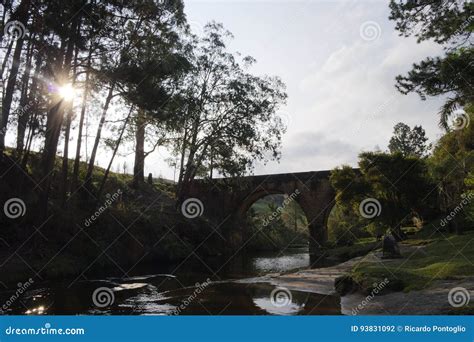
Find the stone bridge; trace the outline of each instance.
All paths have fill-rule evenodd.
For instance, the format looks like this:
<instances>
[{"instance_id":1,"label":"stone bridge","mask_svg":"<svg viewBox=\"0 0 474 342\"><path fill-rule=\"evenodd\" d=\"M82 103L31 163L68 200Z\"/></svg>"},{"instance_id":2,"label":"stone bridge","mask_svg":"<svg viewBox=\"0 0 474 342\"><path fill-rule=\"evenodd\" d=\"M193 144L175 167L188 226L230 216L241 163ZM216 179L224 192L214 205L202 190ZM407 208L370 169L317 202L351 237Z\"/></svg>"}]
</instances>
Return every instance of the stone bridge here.
<instances>
[{"instance_id":1,"label":"stone bridge","mask_svg":"<svg viewBox=\"0 0 474 342\"><path fill-rule=\"evenodd\" d=\"M208 180L195 180L191 185L188 197L199 199L203 205L203 216L210 220L229 242L232 248L236 250L244 247L248 236L246 220L246 214L249 208L258 200L268 195L277 194L286 194L297 202L305 213L309 224L310 240L310 250L312 254L319 254L321 244L327 240L327 220L330 212L335 203L335 192L329 181L330 171L315 171L310 172L264 175L235 178L225 178Z\"/></svg>"}]
</instances>

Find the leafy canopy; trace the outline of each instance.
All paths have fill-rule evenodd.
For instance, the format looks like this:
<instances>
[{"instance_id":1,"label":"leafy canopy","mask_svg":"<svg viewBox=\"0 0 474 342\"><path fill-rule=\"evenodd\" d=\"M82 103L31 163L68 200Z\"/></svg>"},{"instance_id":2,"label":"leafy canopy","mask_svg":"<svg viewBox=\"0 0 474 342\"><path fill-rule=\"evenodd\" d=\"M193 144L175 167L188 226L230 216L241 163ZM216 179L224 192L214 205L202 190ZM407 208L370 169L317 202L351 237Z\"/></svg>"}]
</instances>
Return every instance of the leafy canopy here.
<instances>
[{"instance_id":1,"label":"leafy canopy","mask_svg":"<svg viewBox=\"0 0 474 342\"><path fill-rule=\"evenodd\" d=\"M391 0L390 5L391 12L390 19L396 22L396 28L403 37L415 36L419 42L426 40L433 40L445 48L446 54L440 57L429 57L422 61L413 65L412 70L406 75L399 75L396 79L396 87L403 94L414 92L418 93L423 100L428 96L449 95L440 111L440 125L448 129L448 118L459 108L474 100L472 89L474 82L474 59L473 40L471 36L474 26L473 20L474 14L474 3L469 1L447 0L405 0Z\"/></svg>"}]
</instances>

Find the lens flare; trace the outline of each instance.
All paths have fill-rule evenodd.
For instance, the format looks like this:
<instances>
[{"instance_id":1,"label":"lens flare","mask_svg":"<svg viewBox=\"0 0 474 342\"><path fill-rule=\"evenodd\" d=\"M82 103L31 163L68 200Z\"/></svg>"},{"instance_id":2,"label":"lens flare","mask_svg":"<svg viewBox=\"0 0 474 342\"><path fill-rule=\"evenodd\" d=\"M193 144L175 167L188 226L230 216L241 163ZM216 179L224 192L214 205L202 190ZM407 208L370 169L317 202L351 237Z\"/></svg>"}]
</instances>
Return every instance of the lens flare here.
<instances>
[{"instance_id":1,"label":"lens flare","mask_svg":"<svg viewBox=\"0 0 474 342\"><path fill-rule=\"evenodd\" d=\"M69 101L73 99L75 95L75 90L72 86L71 84L67 84L58 88L58 92L62 99Z\"/></svg>"}]
</instances>

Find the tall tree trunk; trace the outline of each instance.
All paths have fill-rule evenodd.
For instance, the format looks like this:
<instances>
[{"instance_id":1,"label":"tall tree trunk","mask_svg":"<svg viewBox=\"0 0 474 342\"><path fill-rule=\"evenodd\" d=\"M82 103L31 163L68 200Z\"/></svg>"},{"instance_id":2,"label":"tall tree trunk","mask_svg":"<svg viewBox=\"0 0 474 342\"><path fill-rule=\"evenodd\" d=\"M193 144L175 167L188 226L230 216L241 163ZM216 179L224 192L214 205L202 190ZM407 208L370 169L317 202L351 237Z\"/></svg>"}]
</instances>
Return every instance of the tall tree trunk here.
<instances>
[{"instance_id":1,"label":"tall tree trunk","mask_svg":"<svg viewBox=\"0 0 474 342\"><path fill-rule=\"evenodd\" d=\"M37 114L35 113L33 117L30 121L29 127L29 131L27 137L24 151L21 162L21 166L24 170L25 169L27 165L33 139L36 129L32 123L36 120Z\"/></svg>"},{"instance_id":2,"label":"tall tree trunk","mask_svg":"<svg viewBox=\"0 0 474 342\"><path fill-rule=\"evenodd\" d=\"M197 140L199 131L200 119L196 117L192 125L191 131L192 137L191 135L191 140L187 148L189 149L189 153L185 168L184 169L183 175L181 179L181 182L178 188L178 204L183 200L185 196L189 189L189 183L192 176L195 172L196 167L194 161L195 161L195 157L197 150Z\"/></svg>"},{"instance_id":3,"label":"tall tree trunk","mask_svg":"<svg viewBox=\"0 0 474 342\"><path fill-rule=\"evenodd\" d=\"M23 36L19 36L17 40L13 57L12 67L9 75L4 98L2 102L2 111L0 119L0 155L3 155L5 147L5 138L11 106L13 98L19 66L21 62L20 58L21 56L24 40ZM16 19L26 26L28 19L28 14L31 0L22 0L18 7L16 14L17 14Z\"/></svg>"},{"instance_id":4,"label":"tall tree trunk","mask_svg":"<svg viewBox=\"0 0 474 342\"><path fill-rule=\"evenodd\" d=\"M78 129L78 133L76 151L73 169L73 172L71 184L71 189L74 190L77 188L78 184L79 171L80 163L81 151L83 130L84 120L86 111L89 92L90 86L89 88L90 71L92 55L92 45L89 50L87 61L85 83L84 88L83 99L80 116Z\"/></svg>"},{"instance_id":5,"label":"tall tree trunk","mask_svg":"<svg viewBox=\"0 0 474 342\"><path fill-rule=\"evenodd\" d=\"M145 114L143 110L139 109L137 114L136 123L135 139L136 141L135 155L134 168L134 173L133 184L136 188L140 184L144 182L144 164L145 156L144 151L145 135L146 121Z\"/></svg>"},{"instance_id":6,"label":"tall tree trunk","mask_svg":"<svg viewBox=\"0 0 474 342\"><path fill-rule=\"evenodd\" d=\"M66 112L65 135L64 147L62 164L61 181L61 189L60 193L61 201L61 206L64 207L67 198L68 186L68 163L69 149L70 131L73 112L73 99L71 99L67 107ZM76 77L78 54L78 48L76 47L74 59L74 63L72 77L72 88L74 89L76 82Z\"/></svg>"},{"instance_id":7,"label":"tall tree trunk","mask_svg":"<svg viewBox=\"0 0 474 342\"><path fill-rule=\"evenodd\" d=\"M93 172L95 164L95 160L97 152L101 137L101 133L104 125L107 112L111 101L113 97L113 92L115 87L115 83L113 83L110 88L103 107L102 113L96 135L88 166L87 172L85 180L85 185L86 189L91 190L91 185Z\"/></svg>"},{"instance_id":8,"label":"tall tree trunk","mask_svg":"<svg viewBox=\"0 0 474 342\"><path fill-rule=\"evenodd\" d=\"M213 179L214 163L214 151L212 146L211 145L210 158L210 165L209 178L212 179Z\"/></svg>"},{"instance_id":9,"label":"tall tree trunk","mask_svg":"<svg viewBox=\"0 0 474 342\"><path fill-rule=\"evenodd\" d=\"M7 63L9 59L14 42L14 40L11 40L9 44L6 52L4 56L4 59L2 63L2 69L0 73L0 78L3 79L3 75L6 68Z\"/></svg>"},{"instance_id":10,"label":"tall tree trunk","mask_svg":"<svg viewBox=\"0 0 474 342\"><path fill-rule=\"evenodd\" d=\"M26 141L26 152L24 147L23 149L23 156L21 164L24 169L26 167L31 145L35 133L35 129L36 128L32 127L37 118L38 114L38 110L36 100L38 89L38 80L43 58L41 54L37 57L36 63L35 70L32 81L31 86L28 97L29 109L26 113L29 115L25 115L28 119L28 121L22 129L19 128L18 135L23 137L18 138L23 144L26 127L29 126L29 132ZM30 113L33 112L33 115Z\"/></svg>"},{"instance_id":11,"label":"tall tree trunk","mask_svg":"<svg viewBox=\"0 0 474 342\"><path fill-rule=\"evenodd\" d=\"M110 171L112 164L117 152L121 142L124 133L126 129L131 115L133 110L133 105L132 105L124 123L114 149L113 153L106 170L102 179L98 193L97 192L97 196L99 199L101 195Z\"/></svg>"},{"instance_id":12,"label":"tall tree trunk","mask_svg":"<svg viewBox=\"0 0 474 342\"><path fill-rule=\"evenodd\" d=\"M19 103L18 120L17 131L16 152L19 158L23 150L26 127L29 118L29 114L31 110L31 103L28 102L28 94L30 75L31 71L32 59L34 45L32 42L33 38L29 42L27 50L25 70L21 80L22 89Z\"/></svg>"},{"instance_id":13,"label":"tall tree trunk","mask_svg":"<svg viewBox=\"0 0 474 342\"><path fill-rule=\"evenodd\" d=\"M42 182L41 186L42 190L39 199L39 217L45 219L48 212L48 203L56 155L59 138L64 117L64 111L66 106L64 101L57 93L53 98L53 104L47 114L47 118L45 138L44 148L42 156L41 169L41 176ZM59 75L69 75L74 45L73 39L69 38L64 59L64 66L62 61L58 61L59 68ZM59 84L67 84L66 80L62 79Z\"/></svg>"},{"instance_id":14,"label":"tall tree trunk","mask_svg":"<svg viewBox=\"0 0 474 342\"><path fill-rule=\"evenodd\" d=\"M188 131L186 127L184 130L183 138L183 142L181 148L180 165L180 169L178 179L178 190L184 175L184 165L186 150L187 143L187 139Z\"/></svg>"}]
</instances>

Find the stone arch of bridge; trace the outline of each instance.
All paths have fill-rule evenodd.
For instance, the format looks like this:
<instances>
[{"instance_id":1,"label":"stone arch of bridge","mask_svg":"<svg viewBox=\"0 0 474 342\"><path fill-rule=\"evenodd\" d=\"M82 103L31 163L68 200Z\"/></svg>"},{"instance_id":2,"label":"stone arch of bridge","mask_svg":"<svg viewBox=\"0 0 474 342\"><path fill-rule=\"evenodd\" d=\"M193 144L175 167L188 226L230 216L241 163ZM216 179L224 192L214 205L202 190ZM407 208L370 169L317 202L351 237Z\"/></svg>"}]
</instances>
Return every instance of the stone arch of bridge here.
<instances>
[{"instance_id":1,"label":"stone arch of bridge","mask_svg":"<svg viewBox=\"0 0 474 342\"><path fill-rule=\"evenodd\" d=\"M331 202L325 207L321 208L319 212L315 209L310 196L302 190L295 188L272 188L270 189L262 188L243 197L237 207L235 215L237 225L241 230L244 240L248 237L248 229L246 221L246 215L251 206L259 200L270 195L285 195L293 199L299 206L305 215L308 222L309 238L310 250L319 250L322 244L327 237L327 225L329 214L334 206L335 203Z\"/></svg>"}]
</instances>

